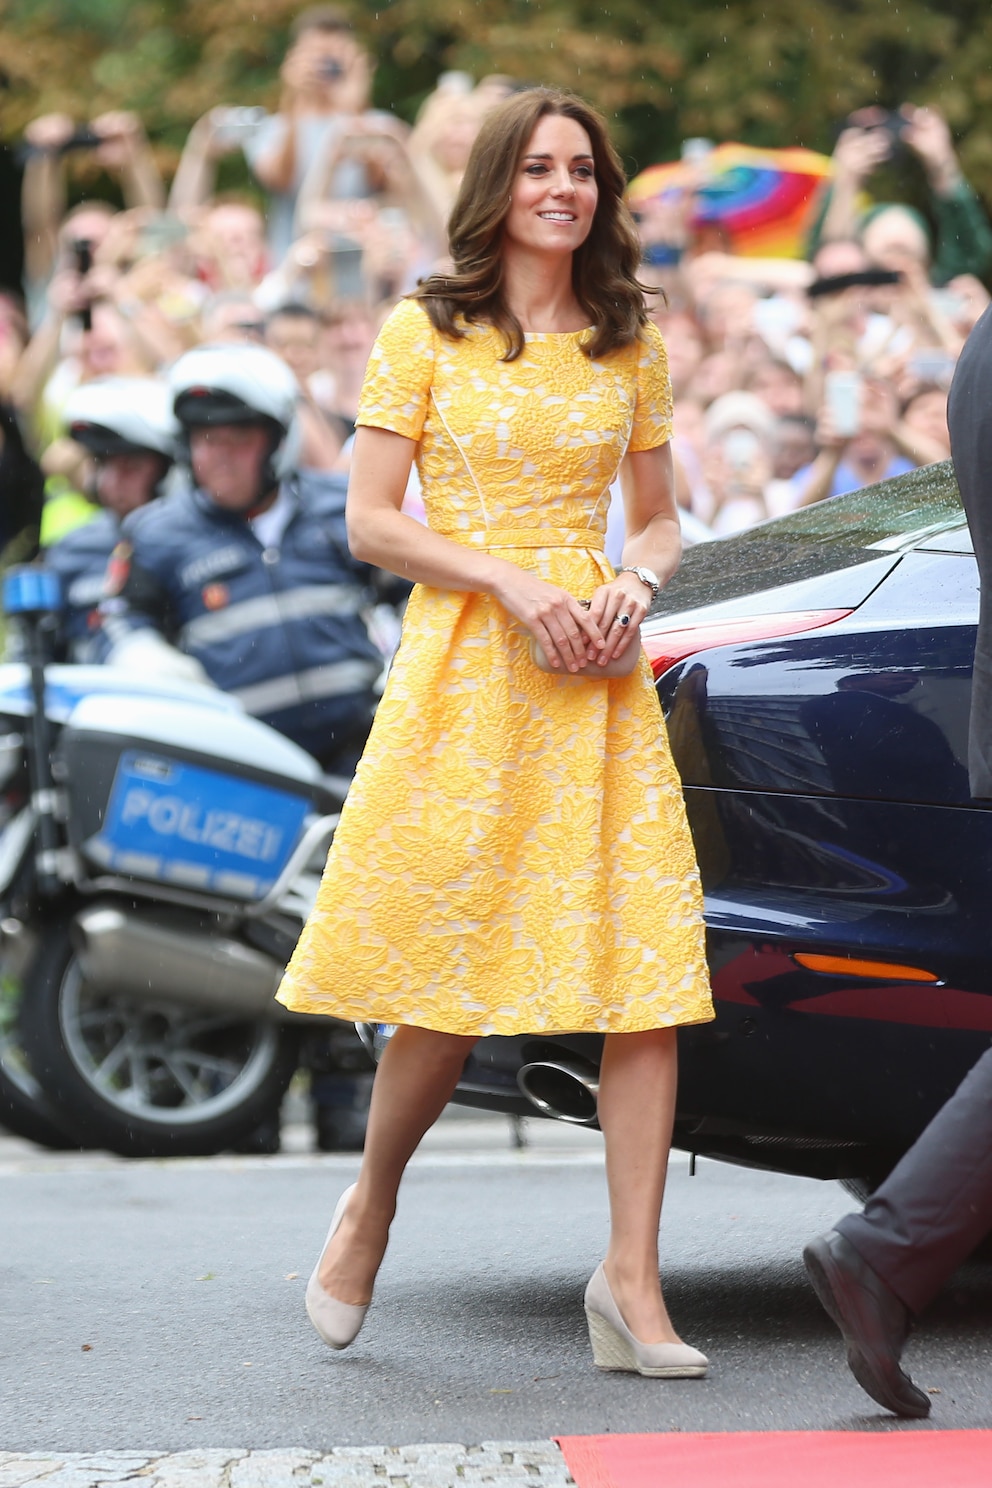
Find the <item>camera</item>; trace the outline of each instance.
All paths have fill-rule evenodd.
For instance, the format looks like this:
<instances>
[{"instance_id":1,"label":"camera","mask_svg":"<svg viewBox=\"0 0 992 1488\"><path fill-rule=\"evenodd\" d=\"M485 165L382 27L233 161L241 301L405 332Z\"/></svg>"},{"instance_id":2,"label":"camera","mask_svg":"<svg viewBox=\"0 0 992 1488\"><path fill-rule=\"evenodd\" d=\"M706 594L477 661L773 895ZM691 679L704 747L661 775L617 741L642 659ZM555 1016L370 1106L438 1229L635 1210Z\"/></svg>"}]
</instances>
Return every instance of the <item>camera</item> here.
<instances>
[{"instance_id":1,"label":"camera","mask_svg":"<svg viewBox=\"0 0 992 1488\"><path fill-rule=\"evenodd\" d=\"M93 265L93 259L92 242L87 239L76 239L70 244L70 248L76 269L80 276L84 276L89 273Z\"/></svg>"},{"instance_id":2,"label":"camera","mask_svg":"<svg viewBox=\"0 0 992 1488\"><path fill-rule=\"evenodd\" d=\"M868 133L880 134L886 137L889 147L890 157L902 149L902 141L909 124L902 114L875 106L864 109L860 109L850 114L845 122L846 126L856 128Z\"/></svg>"},{"instance_id":3,"label":"camera","mask_svg":"<svg viewBox=\"0 0 992 1488\"><path fill-rule=\"evenodd\" d=\"M93 267L93 246L91 241L87 239L76 239L71 242L70 247L76 270L81 277L85 277ZM77 313L81 329L87 331L92 330L92 313L90 304L84 304Z\"/></svg>"},{"instance_id":4,"label":"camera","mask_svg":"<svg viewBox=\"0 0 992 1488\"><path fill-rule=\"evenodd\" d=\"M323 58L318 64L317 71L320 80L326 82L336 82L344 76L344 67L339 59L332 57Z\"/></svg>"},{"instance_id":5,"label":"camera","mask_svg":"<svg viewBox=\"0 0 992 1488\"><path fill-rule=\"evenodd\" d=\"M46 155L61 157L73 152L83 150L96 149L105 142L103 137L86 126L76 130L58 145L53 148L33 144L23 139L16 150L16 160L19 165L24 165L31 159Z\"/></svg>"}]
</instances>

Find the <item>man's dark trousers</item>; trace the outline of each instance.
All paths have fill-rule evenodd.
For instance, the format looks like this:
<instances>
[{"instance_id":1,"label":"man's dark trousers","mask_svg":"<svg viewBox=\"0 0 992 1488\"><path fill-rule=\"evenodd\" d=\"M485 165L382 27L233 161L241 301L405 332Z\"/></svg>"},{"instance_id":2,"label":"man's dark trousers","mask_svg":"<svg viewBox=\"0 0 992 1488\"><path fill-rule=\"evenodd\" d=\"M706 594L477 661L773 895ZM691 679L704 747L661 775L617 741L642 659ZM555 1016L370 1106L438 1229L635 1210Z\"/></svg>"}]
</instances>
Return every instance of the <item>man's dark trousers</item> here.
<instances>
[{"instance_id":1,"label":"man's dark trousers","mask_svg":"<svg viewBox=\"0 0 992 1488\"><path fill-rule=\"evenodd\" d=\"M922 1312L954 1270L992 1229L992 1048L981 1057L954 1094L868 1202L862 1214L847 1215L835 1226L914 1315Z\"/></svg>"}]
</instances>

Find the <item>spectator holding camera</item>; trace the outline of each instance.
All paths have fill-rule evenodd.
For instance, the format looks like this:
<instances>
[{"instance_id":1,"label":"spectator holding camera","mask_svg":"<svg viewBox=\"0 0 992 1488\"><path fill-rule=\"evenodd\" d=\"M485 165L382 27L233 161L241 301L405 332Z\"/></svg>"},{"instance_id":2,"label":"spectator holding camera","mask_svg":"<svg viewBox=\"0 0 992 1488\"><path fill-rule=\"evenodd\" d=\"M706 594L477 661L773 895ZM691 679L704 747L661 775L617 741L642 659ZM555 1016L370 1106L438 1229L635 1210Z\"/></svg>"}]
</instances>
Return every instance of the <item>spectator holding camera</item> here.
<instances>
[{"instance_id":1,"label":"spectator holding camera","mask_svg":"<svg viewBox=\"0 0 992 1488\"><path fill-rule=\"evenodd\" d=\"M800 505L810 505L824 498L844 494L915 469L915 462L900 451L900 410L895 388L885 379L862 377L858 372L836 369L826 380L826 395L817 420L816 441L820 452L810 468L801 492Z\"/></svg>"},{"instance_id":2,"label":"spectator holding camera","mask_svg":"<svg viewBox=\"0 0 992 1488\"><path fill-rule=\"evenodd\" d=\"M292 24L290 48L281 68L282 93L279 110L244 144L245 153L257 179L269 193L269 243L274 263L279 263L292 242L297 197L309 170L330 148L338 136L363 124L367 129L393 122L388 115L372 114L369 109L373 65L367 51L358 40L346 15L331 5L305 9ZM329 188L334 197L364 197L371 188L363 164L350 155L342 153Z\"/></svg>"},{"instance_id":3,"label":"spectator holding camera","mask_svg":"<svg viewBox=\"0 0 992 1488\"><path fill-rule=\"evenodd\" d=\"M72 152L90 151L99 166L118 178L126 206L162 208L165 197L162 181L140 119L133 113L117 111L104 114L80 127L66 114L48 114L31 121L24 133L25 163L22 190L22 215L25 237L25 273L30 323L34 326L43 315L46 286L60 263L61 227L66 207L66 159ZM77 236L96 247L114 212L106 203L93 203L93 220L77 221Z\"/></svg>"},{"instance_id":4,"label":"spectator holding camera","mask_svg":"<svg viewBox=\"0 0 992 1488\"><path fill-rule=\"evenodd\" d=\"M61 433L61 408L70 390L79 383L104 375L145 375L183 349L164 323L137 297L129 276L136 271L132 263L126 276L117 262L116 227L123 216L101 202L86 202L69 212L59 230L55 270L45 293L43 315L19 360L10 385L11 400L41 451Z\"/></svg>"},{"instance_id":5,"label":"spectator holding camera","mask_svg":"<svg viewBox=\"0 0 992 1488\"><path fill-rule=\"evenodd\" d=\"M992 260L992 231L983 207L961 171L947 123L936 109L906 104L893 114L874 105L854 112L840 135L834 153L835 174L822 219L814 235L814 243L859 236L872 263L902 270L909 262L924 265L933 284L943 285L959 274L981 275ZM872 173L903 147L919 158L926 174L932 210L937 224L936 255L932 252L929 230L921 216L905 206L879 205L863 216L859 210L859 196Z\"/></svg>"}]
</instances>

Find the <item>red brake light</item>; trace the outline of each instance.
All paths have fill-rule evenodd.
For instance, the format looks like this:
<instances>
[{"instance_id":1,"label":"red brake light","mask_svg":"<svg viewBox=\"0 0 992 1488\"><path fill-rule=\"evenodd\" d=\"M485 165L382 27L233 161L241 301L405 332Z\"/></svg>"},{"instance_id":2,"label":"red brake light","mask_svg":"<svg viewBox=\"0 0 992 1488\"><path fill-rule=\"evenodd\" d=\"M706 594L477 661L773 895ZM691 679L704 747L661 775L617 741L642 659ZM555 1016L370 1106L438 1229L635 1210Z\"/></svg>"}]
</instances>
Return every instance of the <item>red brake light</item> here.
<instances>
[{"instance_id":1,"label":"red brake light","mask_svg":"<svg viewBox=\"0 0 992 1488\"><path fill-rule=\"evenodd\" d=\"M853 612L849 609L821 609L704 622L692 626L652 631L643 636L643 645L656 679L677 662L699 651L742 641L754 641L802 633L826 626L842 619Z\"/></svg>"}]
</instances>

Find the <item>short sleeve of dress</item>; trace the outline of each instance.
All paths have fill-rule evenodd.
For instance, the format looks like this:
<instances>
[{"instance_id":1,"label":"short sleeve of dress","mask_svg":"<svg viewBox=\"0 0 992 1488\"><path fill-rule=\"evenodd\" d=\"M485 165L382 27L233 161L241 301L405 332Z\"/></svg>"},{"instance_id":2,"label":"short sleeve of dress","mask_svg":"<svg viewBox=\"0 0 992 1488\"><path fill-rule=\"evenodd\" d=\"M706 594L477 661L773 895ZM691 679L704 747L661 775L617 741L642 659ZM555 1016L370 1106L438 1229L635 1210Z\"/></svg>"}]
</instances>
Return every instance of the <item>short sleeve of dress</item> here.
<instances>
[{"instance_id":1,"label":"short sleeve of dress","mask_svg":"<svg viewBox=\"0 0 992 1488\"><path fill-rule=\"evenodd\" d=\"M638 341L637 396L631 437L628 448L632 452L647 450L663 445L671 439L673 434L673 413L672 392L666 351L661 333L655 325L649 322L642 330L642 339Z\"/></svg>"},{"instance_id":2,"label":"short sleeve of dress","mask_svg":"<svg viewBox=\"0 0 992 1488\"><path fill-rule=\"evenodd\" d=\"M418 302L404 299L392 311L382 326L369 358L359 402L356 424L389 430L414 440L420 440L425 420L434 368L434 331L428 316Z\"/></svg>"}]
</instances>

